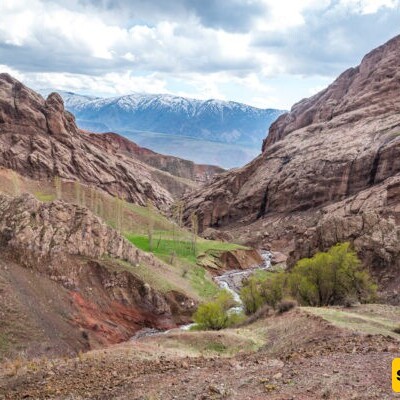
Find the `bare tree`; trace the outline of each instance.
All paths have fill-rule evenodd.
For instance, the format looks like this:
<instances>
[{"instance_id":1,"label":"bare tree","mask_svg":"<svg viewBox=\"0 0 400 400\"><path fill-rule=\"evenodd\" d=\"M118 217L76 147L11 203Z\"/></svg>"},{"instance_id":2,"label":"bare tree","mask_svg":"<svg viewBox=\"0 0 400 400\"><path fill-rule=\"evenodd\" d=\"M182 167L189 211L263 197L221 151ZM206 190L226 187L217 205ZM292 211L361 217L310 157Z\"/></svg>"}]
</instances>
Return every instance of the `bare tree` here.
<instances>
[{"instance_id":1,"label":"bare tree","mask_svg":"<svg viewBox=\"0 0 400 400\"><path fill-rule=\"evenodd\" d=\"M192 242L192 250L195 255L197 254L197 245L198 225L198 218L196 214L192 212L191 217L191 222Z\"/></svg>"},{"instance_id":2,"label":"bare tree","mask_svg":"<svg viewBox=\"0 0 400 400\"><path fill-rule=\"evenodd\" d=\"M115 225L117 230L121 231L122 227L122 223L123 205L123 200L118 197L120 196L116 196L115 199L114 203L115 219Z\"/></svg>"},{"instance_id":3,"label":"bare tree","mask_svg":"<svg viewBox=\"0 0 400 400\"><path fill-rule=\"evenodd\" d=\"M19 196L21 194L20 181L18 174L14 171L12 171L11 177L13 189L13 193L15 196Z\"/></svg>"},{"instance_id":4,"label":"bare tree","mask_svg":"<svg viewBox=\"0 0 400 400\"><path fill-rule=\"evenodd\" d=\"M180 229L183 225L183 215L184 205L183 201L178 201L176 204L176 217L177 223Z\"/></svg>"},{"instance_id":5,"label":"bare tree","mask_svg":"<svg viewBox=\"0 0 400 400\"><path fill-rule=\"evenodd\" d=\"M153 216L154 212L153 210L154 206L153 205L149 199L147 199L147 211L148 215L147 222L147 229L149 244L149 250L152 251L153 249L153 243L154 225L154 220Z\"/></svg>"},{"instance_id":6,"label":"bare tree","mask_svg":"<svg viewBox=\"0 0 400 400\"><path fill-rule=\"evenodd\" d=\"M92 212L95 212L95 198L96 192L92 185L91 187L90 185L89 190L89 207Z\"/></svg>"},{"instance_id":7,"label":"bare tree","mask_svg":"<svg viewBox=\"0 0 400 400\"><path fill-rule=\"evenodd\" d=\"M56 193L56 198L60 200L61 198L62 200L62 182L60 177L56 175L55 177L54 175L54 185Z\"/></svg>"},{"instance_id":8,"label":"bare tree","mask_svg":"<svg viewBox=\"0 0 400 400\"><path fill-rule=\"evenodd\" d=\"M74 181L74 182L75 200L76 204L81 205L81 186L78 181Z\"/></svg>"}]
</instances>

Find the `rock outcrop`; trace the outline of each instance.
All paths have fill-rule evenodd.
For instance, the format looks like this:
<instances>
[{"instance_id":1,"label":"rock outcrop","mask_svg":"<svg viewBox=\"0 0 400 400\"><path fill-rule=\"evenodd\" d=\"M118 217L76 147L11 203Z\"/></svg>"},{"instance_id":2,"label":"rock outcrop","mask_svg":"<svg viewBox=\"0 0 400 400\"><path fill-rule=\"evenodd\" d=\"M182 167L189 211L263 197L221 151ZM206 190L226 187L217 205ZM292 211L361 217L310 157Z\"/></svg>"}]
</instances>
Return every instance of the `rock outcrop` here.
<instances>
[{"instance_id":1,"label":"rock outcrop","mask_svg":"<svg viewBox=\"0 0 400 400\"><path fill-rule=\"evenodd\" d=\"M42 260L62 262L65 257L72 255L91 257L100 259L107 256L121 259L135 265L142 261L149 262L152 257L134 247L123 238L117 231L106 225L96 216L86 208L61 201L56 201L48 203L42 203L30 194L24 194L18 197L11 197L0 194L0 243L3 247L19 257L21 262L29 264L41 264Z\"/></svg>"},{"instance_id":2,"label":"rock outcrop","mask_svg":"<svg viewBox=\"0 0 400 400\"><path fill-rule=\"evenodd\" d=\"M396 265L398 257L397 246L393 247L399 219L400 199L400 72L398 65L400 54L400 35L365 56L360 65L345 72L329 87L316 95L293 106L291 112L280 117L271 127L260 156L243 168L225 173L215 178L210 185L191 194L186 199L186 216L194 211L199 215L200 229L215 227L229 232L244 242L273 248L288 253L297 248L291 259L310 254L317 249L339 240L351 240L369 265L376 267L385 258L385 265ZM313 238L307 245L298 243L307 231ZM341 225L344 232L335 237L330 229ZM378 239L382 232L390 232L391 241ZM316 237L310 233L316 230Z\"/></svg>"},{"instance_id":3,"label":"rock outcrop","mask_svg":"<svg viewBox=\"0 0 400 400\"><path fill-rule=\"evenodd\" d=\"M4 279L23 300L28 292L32 303L36 304L36 312L32 315L23 303L23 310L31 324L47 327L55 347L63 348L53 333L59 330L70 332L72 325L77 331L84 329L86 341L75 339L64 348L74 351L129 339L136 331L146 327L168 329L188 320L195 304L186 294L172 291L162 293L143 280L135 269L155 267L162 270L164 266L162 262L151 255L138 249L125 240L118 232L106 225L86 208L61 201L42 203L29 194L13 197L0 194L0 284ZM58 312L69 314L69 318L60 318L55 311L46 312L47 304L57 301ZM43 290L37 294L32 287L32 281L38 281ZM17 300L9 300L8 311L19 307ZM54 298L54 285L58 285L61 299ZM23 277L29 270L33 274L27 279ZM37 331L26 326L26 337L29 329Z\"/></svg>"},{"instance_id":4,"label":"rock outcrop","mask_svg":"<svg viewBox=\"0 0 400 400\"><path fill-rule=\"evenodd\" d=\"M178 178L162 170L150 166L134 156L134 152L118 151L111 152L104 148L104 141L96 141L86 133L77 128L73 115L65 111L62 98L56 93L50 94L46 100L7 74L0 74L0 165L17 171L21 174L37 180L47 179L58 176L66 180L75 180L87 185L95 186L113 195L117 195L131 202L144 206L149 198L158 209L166 209L173 202L173 198L192 188L193 183ZM129 141L124 141L126 147L136 147L128 145Z\"/></svg>"},{"instance_id":5,"label":"rock outcrop","mask_svg":"<svg viewBox=\"0 0 400 400\"><path fill-rule=\"evenodd\" d=\"M191 161L172 156L164 155L155 152L149 149L141 147L125 138L112 132L98 134L94 133L89 133L89 138L92 142L97 144L108 151L113 154L119 153L139 160L159 170L167 172L172 175L177 177L182 178L201 184L207 183L217 174L224 172L224 169L217 166L210 165L196 164Z\"/></svg>"},{"instance_id":6,"label":"rock outcrop","mask_svg":"<svg viewBox=\"0 0 400 400\"><path fill-rule=\"evenodd\" d=\"M243 270L250 269L262 264L263 260L259 252L253 249L237 249L235 250L228 250L224 251L220 250L209 250L205 253L199 255L198 257L197 264L211 271L221 273L221 271L238 270Z\"/></svg>"}]
</instances>

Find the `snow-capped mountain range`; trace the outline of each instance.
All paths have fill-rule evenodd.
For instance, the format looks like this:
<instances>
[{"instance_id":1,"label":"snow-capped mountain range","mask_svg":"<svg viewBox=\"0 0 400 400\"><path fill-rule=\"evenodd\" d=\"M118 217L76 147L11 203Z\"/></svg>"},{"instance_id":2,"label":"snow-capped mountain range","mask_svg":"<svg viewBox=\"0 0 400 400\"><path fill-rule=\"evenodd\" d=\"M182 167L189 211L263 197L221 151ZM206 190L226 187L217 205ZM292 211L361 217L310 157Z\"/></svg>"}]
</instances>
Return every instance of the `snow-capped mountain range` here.
<instances>
[{"instance_id":1,"label":"snow-capped mountain range","mask_svg":"<svg viewBox=\"0 0 400 400\"><path fill-rule=\"evenodd\" d=\"M187 98L166 94L148 94L136 93L119 97L101 98L77 94L70 92L54 90L41 90L42 95L46 95L51 91L57 91L63 97L66 108L76 116L78 125L82 128L97 132L114 131L130 138L157 151L165 152L182 157L193 159L192 150L188 154L182 153L182 149L164 149L167 138L160 138L160 134L176 138L176 136L188 139L244 146L252 154L244 157L239 156L239 160L234 162L238 165L244 163L260 150L262 141L265 137L270 124L285 111L274 109L261 109L235 102L210 99L205 101ZM207 157L199 159L196 154L196 162L216 162L216 159L209 160ZM159 135L152 142L151 138L155 134ZM185 142L184 147L191 147ZM224 164L224 166L237 166Z\"/></svg>"}]
</instances>

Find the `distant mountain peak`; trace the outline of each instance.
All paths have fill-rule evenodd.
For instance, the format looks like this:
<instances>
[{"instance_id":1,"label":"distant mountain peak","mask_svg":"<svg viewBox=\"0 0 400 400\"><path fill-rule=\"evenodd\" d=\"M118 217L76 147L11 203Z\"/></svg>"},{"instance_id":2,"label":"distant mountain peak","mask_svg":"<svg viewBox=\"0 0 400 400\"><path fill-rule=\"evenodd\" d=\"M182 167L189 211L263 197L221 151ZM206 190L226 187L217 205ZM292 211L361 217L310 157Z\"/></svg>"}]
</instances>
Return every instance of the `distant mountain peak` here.
<instances>
[{"instance_id":1,"label":"distant mountain peak","mask_svg":"<svg viewBox=\"0 0 400 400\"><path fill-rule=\"evenodd\" d=\"M58 91L64 100L66 109L76 115L77 123L81 128L97 132L115 131L133 140L139 144L160 152L189 159L199 163L219 164L226 168L242 165L260 152L262 142L269 127L284 111L273 109L263 109L232 101L213 99L202 100L183 97L171 94L160 94L134 93L127 95L105 98L77 94L69 91ZM173 147L168 141L168 137L177 141ZM45 95L54 90L46 89L39 92ZM137 132L146 133L145 137L137 137ZM214 149L213 143L221 144ZM227 156L228 151L231 155Z\"/></svg>"}]
</instances>

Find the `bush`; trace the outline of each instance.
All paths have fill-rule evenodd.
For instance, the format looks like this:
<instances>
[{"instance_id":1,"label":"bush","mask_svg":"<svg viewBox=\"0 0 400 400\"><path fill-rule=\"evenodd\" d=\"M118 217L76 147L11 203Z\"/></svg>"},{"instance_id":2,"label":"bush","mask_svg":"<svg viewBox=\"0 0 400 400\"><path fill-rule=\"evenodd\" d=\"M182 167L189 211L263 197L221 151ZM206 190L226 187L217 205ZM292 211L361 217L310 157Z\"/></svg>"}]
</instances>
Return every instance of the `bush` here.
<instances>
[{"instance_id":1,"label":"bush","mask_svg":"<svg viewBox=\"0 0 400 400\"><path fill-rule=\"evenodd\" d=\"M243 326L251 324L261 319L267 318L273 314L272 310L274 310L268 305L266 304L261 307L253 314L251 315L241 323L241 326Z\"/></svg>"},{"instance_id":2,"label":"bush","mask_svg":"<svg viewBox=\"0 0 400 400\"><path fill-rule=\"evenodd\" d=\"M243 303L244 309L246 314L252 314L256 312L264 303L265 305L265 300L261 293L260 283L254 276L250 276L244 284L240 292L240 296Z\"/></svg>"},{"instance_id":3,"label":"bush","mask_svg":"<svg viewBox=\"0 0 400 400\"><path fill-rule=\"evenodd\" d=\"M306 258L299 261L289 275L288 282L291 294L303 305L320 306L339 304L343 304L346 298L353 298L363 302L367 302L374 298L376 291L376 286L372 282L368 272L361 269L361 263L356 254L350 247L350 243L336 244L327 252L319 252L311 258Z\"/></svg>"},{"instance_id":4,"label":"bush","mask_svg":"<svg viewBox=\"0 0 400 400\"><path fill-rule=\"evenodd\" d=\"M276 308L278 314L282 314L289 311L297 306L297 302L293 300L282 300L282 301L278 303Z\"/></svg>"},{"instance_id":5,"label":"bush","mask_svg":"<svg viewBox=\"0 0 400 400\"><path fill-rule=\"evenodd\" d=\"M227 323L228 317L226 313L221 306L221 305L216 302L209 302L207 303L200 304L194 316L194 320L201 328L205 329L209 329L218 330L227 327Z\"/></svg>"},{"instance_id":6,"label":"bush","mask_svg":"<svg viewBox=\"0 0 400 400\"><path fill-rule=\"evenodd\" d=\"M240 294L246 313L252 314L258 311L266 303L275 309L285 306L280 303L285 296L294 297L300 304L310 306L343 305L360 302L369 302L375 299L376 293L376 286L372 281L369 273L361 268L361 263L356 254L350 247L350 243L336 244L327 252L319 252L311 258L301 259L290 272L266 272L254 274L244 284Z\"/></svg>"},{"instance_id":7,"label":"bush","mask_svg":"<svg viewBox=\"0 0 400 400\"><path fill-rule=\"evenodd\" d=\"M275 308L278 302L282 300L284 293L284 288L287 275L283 272L269 273L264 271L248 278L244 284L240 293L240 296L244 306L246 314L253 314L265 304Z\"/></svg>"},{"instance_id":8,"label":"bush","mask_svg":"<svg viewBox=\"0 0 400 400\"><path fill-rule=\"evenodd\" d=\"M232 296L227 290L221 290L214 300L206 303L200 304L193 317L194 321L198 324L198 329L206 329L219 330L240 323L243 319L243 315L239 313L230 313L229 310L237 305Z\"/></svg>"}]
</instances>

